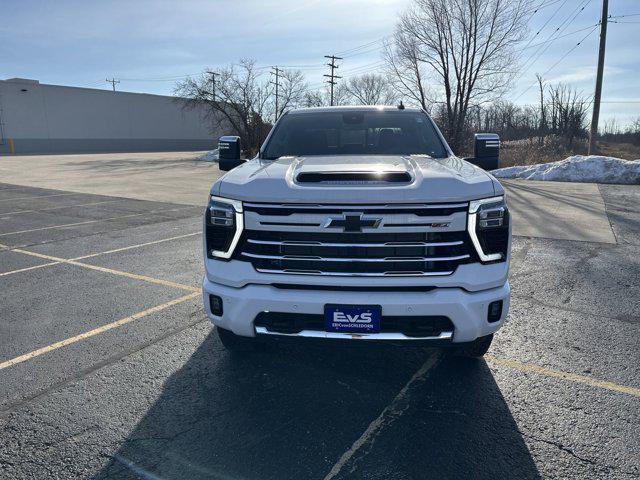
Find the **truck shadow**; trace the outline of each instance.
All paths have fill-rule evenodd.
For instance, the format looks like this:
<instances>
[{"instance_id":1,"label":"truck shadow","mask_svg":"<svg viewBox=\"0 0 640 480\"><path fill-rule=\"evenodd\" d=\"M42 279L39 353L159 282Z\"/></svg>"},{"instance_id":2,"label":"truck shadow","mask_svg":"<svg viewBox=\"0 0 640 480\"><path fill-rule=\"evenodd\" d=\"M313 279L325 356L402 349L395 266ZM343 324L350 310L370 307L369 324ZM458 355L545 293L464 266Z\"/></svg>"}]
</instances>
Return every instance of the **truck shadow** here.
<instances>
[{"instance_id":1,"label":"truck shadow","mask_svg":"<svg viewBox=\"0 0 640 480\"><path fill-rule=\"evenodd\" d=\"M540 478L535 465L489 369L483 361L462 361L445 357L422 379L413 382L399 405L396 396L433 352L421 350L273 347L264 352L239 359L223 351L216 334L211 333L184 366L167 380L159 397L95 478L225 478L295 479L322 478L393 400L395 413L386 419L382 427L345 465L336 478Z\"/></svg>"}]
</instances>

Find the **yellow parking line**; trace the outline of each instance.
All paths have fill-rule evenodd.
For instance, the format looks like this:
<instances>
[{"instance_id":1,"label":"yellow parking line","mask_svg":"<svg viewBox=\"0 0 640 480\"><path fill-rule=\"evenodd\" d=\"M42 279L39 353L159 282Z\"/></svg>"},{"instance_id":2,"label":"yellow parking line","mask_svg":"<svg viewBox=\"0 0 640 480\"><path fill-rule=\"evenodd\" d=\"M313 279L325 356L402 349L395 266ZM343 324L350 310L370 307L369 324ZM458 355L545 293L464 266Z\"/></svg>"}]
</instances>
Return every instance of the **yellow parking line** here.
<instances>
[{"instance_id":1,"label":"yellow parking line","mask_svg":"<svg viewBox=\"0 0 640 480\"><path fill-rule=\"evenodd\" d=\"M194 232L188 234L180 235L164 239L152 241L135 245L124 247L106 251L96 253L73 258L70 260L80 260L97 256L120 252L142 247L161 243L172 240L184 238L201 234L201 232Z\"/></svg>"},{"instance_id":2,"label":"yellow parking line","mask_svg":"<svg viewBox=\"0 0 640 480\"><path fill-rule=\"evenodd\" d=\"M201 288L192 287L192 286L174 282L166 280L158 279L144 275L136 274L89 264L69 260L64 262L70 264L93 270L125 277L156 284L180 289L195 292L199 292Z\"/></svg>"},{"instance_id":3,"label":"yellow parking line","mask_svg":"<svg viewBox=\"0 0 640 480\"><path fill-rule=\"evenodd\" d=\"M107 251L99 252L70 259L62 259L30 267L0 273L0 277L13 274L37 269L60 264L66 261L75 261L123 251L161 243L191 236L200 235L202 232L195 232L189 234L181 235L144 243L137 244ZM33 256L38 256L41 258L59 258L57 257L43 256L34 252L30 252L22 249L14 249L11 251ZM0 243L0 249L12 250L9 246Z\"/></svg>"},{"instance_id":4,"label":"yellow parking line","mask_svg":"<svg viewBox=\"0 0 640 480\"><path fill-rule=\"evenodd\" d=\"M187 285L138 274L131 273L113 269L97 266L76 261L19 249L13 249L12 251L19 253L57 262L63 263L103 272L156 284L162 285L199 293L200 289Z\"/></svg>"},{"instance_id":5,"label":"yellow parking line","mask_svg":"<svg viewBox=\"0 0 640 480\"><path fill-rule=\"evenodd\" d=\"M613 382L605 381L586 376L557 370L533 364L521 362L516 360L500 358L489 355L485 355L485 359L492 364L509 367L525 372L532 372L551 377L558 378L620 393L628 394L633 396L640 397L640 388L632 387L618 384Z\"/></svg>"},{"instance_id":6,"label":"yellow parking line","mask_svg":"<svg viewBox=\"0 0 640 480\"><path fill-rule=\"evenodd\" d=\"M50 262L33 266L14 270L9 271L0 273L0 277L9 275L22 272L30 271L49 266L57 265L63 262L55 261L54 262Z\"/></svg>"},{"instance_id":7,"label":"yellow parking line","mask_svg":"<svg viewBox=\"0 0 640 480\"><path fill-rule=\"evenodd\" d=\"M35 350L0 363L0 370L7 368L34 358L49 352L94 336L132 322L136 320L160 311L195 297L199 295L199 292L194 292L154 307L142 311L94 329Z\"/></svg>"},{"instance_id":8,"label":"yellow parking line","mask_svg":"<svg viewBox=\"0 0 640 480\"><path fill-rule=\"evenodd\" d=\"M156 213L160 213L174 211L190 208L192 206L185 206L172 209L153 210L141 213L131 214L86 221L42 227L11 232L1 233L0 236L6 236L39 231L51 229L71 227L76 226L83 225L127 218L146 215Z\"/></svg>"}]
</instances>

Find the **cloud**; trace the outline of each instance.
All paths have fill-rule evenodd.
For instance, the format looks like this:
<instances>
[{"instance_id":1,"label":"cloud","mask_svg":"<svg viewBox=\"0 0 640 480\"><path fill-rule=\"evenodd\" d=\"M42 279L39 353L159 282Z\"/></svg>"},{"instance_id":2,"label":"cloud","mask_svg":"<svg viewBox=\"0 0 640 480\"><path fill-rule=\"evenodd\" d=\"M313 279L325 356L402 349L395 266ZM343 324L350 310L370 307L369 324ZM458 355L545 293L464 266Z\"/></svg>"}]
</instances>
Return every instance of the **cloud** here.
<instances>
[{"instance_id":1,"label":"cloud","mask_svg":"<svg viewBox=\"0 0 640 480\"><path fill-rule=\"evenodd\" d=\"M573 71L556 76L547 80L548 83L566 83L571 84L594 80L596 76L596 65L592 66L574 68ZM623 73L624 69L617 67L605 65L604 72L605 76L617 75Z\"/></svg>"}]
</instances>

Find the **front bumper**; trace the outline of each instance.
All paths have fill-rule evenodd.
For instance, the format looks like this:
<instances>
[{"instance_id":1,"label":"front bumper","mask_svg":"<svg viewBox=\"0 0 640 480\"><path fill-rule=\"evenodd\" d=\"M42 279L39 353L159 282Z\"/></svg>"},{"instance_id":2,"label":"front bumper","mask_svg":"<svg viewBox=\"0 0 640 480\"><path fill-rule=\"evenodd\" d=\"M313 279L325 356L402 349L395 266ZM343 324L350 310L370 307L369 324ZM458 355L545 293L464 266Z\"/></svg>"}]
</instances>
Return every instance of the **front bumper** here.
<instances>
[{"instance_id":1,"label":"front bumper","mask_svg":"<svg viewBox=\"0 0 640 480\"><path fill-rule=\"evenodd\" d=\"M253 320L263 311L323 315L325 304L361 305L382 304L383 323L385 316L415 316L440 315L448 317L455 327L451 341L455 343L468 342L495 332L504 324L508 312L510 287L507 281L500 286L484 290L472 292L457 287L439 288L425 292L386 292L374 291L370 292L329 290L302 290L280 289L267 284L247 284L239 288L214 282L205 277L203 283L203 302L208 316L215 325L233 332L238 335L252 337L257 335ZM340 338L359 340L403 340L397 336L391 336L387 333L366 335L360 334L341 334ZM497 321L489 323L487 319L488 305L495 300L503 300L502 317ZM222 316L214 316L211 312L208 297L211 294L222 297L224 307ZM334 335L327 335L323 331L296 336L312 336L324 338L339 338ZM425 343L429 340L449 341L449 338L436 338L429 337L424 339Z\"/></svg>"}]
</instances>

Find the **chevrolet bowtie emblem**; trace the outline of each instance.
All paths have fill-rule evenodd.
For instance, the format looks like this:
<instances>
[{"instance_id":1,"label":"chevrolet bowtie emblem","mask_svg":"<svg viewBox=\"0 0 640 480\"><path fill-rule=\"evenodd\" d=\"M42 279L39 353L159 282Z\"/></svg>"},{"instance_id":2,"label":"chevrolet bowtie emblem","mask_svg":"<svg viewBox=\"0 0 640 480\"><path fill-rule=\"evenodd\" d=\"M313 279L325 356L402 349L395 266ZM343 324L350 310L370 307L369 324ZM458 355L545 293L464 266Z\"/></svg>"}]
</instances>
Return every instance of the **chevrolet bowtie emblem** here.
<instances>
[{"instance_id":1,"label":"chevrolet bowtie emblem","mask_svg":"<svg viewBox=\"0 0 640 480\"><path fill-rule=\"evenodd\" d=\"M341 217L333 217L328 219L324 226L326 228L342 228L346 232L361 232L363 228L377 228L381 222L381 218L364 217L361 213L348 213L350 214L345 214Z\"/></svg>"}]
</instances>

